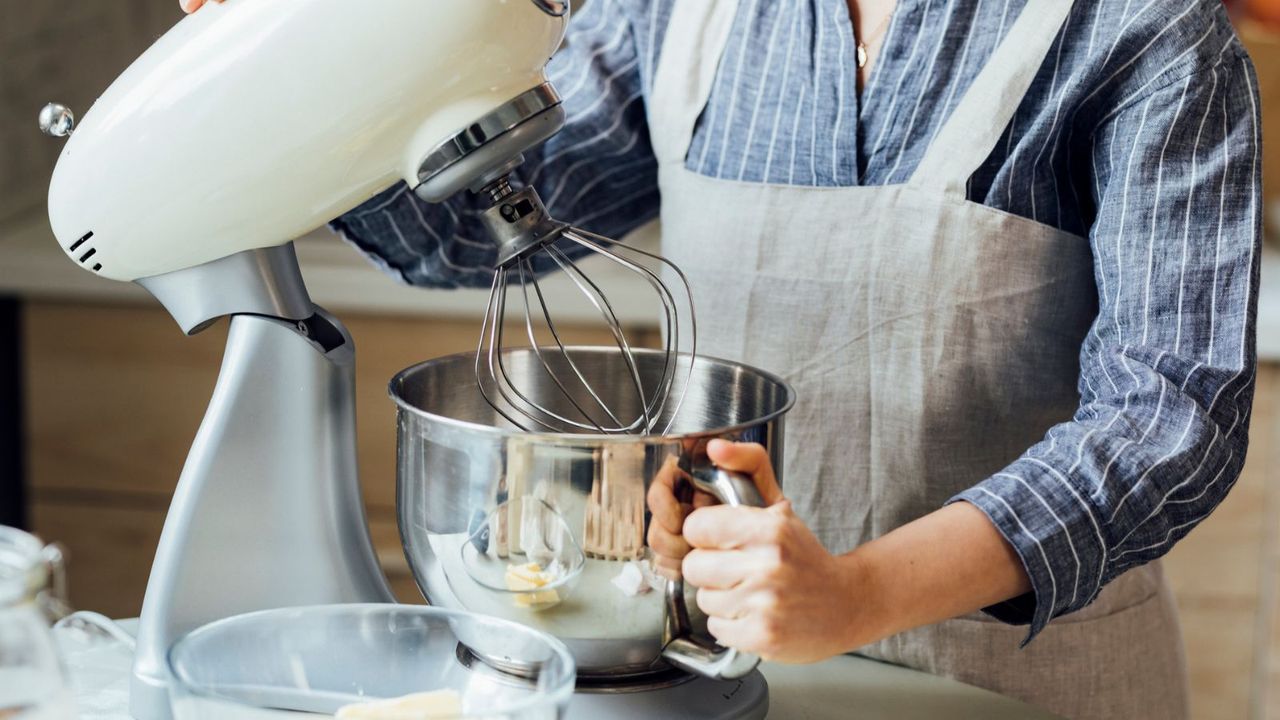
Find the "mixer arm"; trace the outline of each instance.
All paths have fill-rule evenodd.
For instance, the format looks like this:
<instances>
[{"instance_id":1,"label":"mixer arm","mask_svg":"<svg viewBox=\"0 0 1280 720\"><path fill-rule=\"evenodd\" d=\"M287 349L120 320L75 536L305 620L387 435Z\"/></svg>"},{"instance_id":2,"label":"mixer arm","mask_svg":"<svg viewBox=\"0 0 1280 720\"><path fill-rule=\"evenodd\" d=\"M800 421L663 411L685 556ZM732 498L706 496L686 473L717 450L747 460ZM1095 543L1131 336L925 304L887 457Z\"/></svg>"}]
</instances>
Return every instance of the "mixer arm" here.
<instances>
[{"instance_id":1,"label":"mixer arm","mask_svg":"<svg viewBox=\"0 0 1280 720\"><path fill-rule=\"evenodd\" d=\"M364 513L356 465L354 401L354 342L338 320L311 303L291 245L249 251L139 282L160 300L188 334L196 332L224 314L231 316L225 355L214 392L175 491L154 560L141 615L130 700L133 716L141 720L166 720L169 715L167 653L173 642L197 626L239 613L276 607L353 602L390 602L394 600L377 561Z\"/></svg>"},{"instance_id":2,"label":"mixer arm","mask_svg":"<svg viewBox=\"0 0 1280 720\"><path fill-rule=\"evenodd\" d=\"M730 680L744 677L753 671L761 660L758 656L722 646L707 638L695 635L687 606L683 580L667 580L665 589L666 617L663 658L678 667L704 677ZM733 506L764 507L764 501L753 481L748 476L714 467L692 469L690 476L695 487L714 496L722 503Z\"/></svg>"},{"instance_id":3,"label":"mixer arm","mask_svg":"<svg viewBox=\"0 0 1280 720\"><path fill-rule=\"evenodd\" d=\"M316 313L302 277L293 243L278 246L244 251L202 264L140 279L135 281L161 302L188 335L194 335L224 316L255 315L302 322Z\"/></svg>"}]
</instances>

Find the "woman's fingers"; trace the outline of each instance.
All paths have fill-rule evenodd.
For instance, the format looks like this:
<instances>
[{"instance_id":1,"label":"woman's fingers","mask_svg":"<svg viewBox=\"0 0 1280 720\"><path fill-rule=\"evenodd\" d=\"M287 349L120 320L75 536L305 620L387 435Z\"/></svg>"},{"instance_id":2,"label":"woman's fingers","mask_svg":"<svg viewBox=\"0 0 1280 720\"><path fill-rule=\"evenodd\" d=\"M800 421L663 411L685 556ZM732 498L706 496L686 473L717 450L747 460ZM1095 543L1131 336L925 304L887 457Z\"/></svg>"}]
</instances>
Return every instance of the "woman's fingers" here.
<instances>
[{"instance_id":1,"label":"woman's fingers","mask_svg":"<svg viewBox=\"0 0 1280 720\"><path fill-rule=\"evenodd\" d=\"M669 558L678 561L686 556L692 548L684 537L677 532L673 533L656 521L650 524L647 537L649 545L657 557Z\"/></svg>"},{"instance_id":2,"label":"woman's fingers","mask_svg":"<svg viewBox=\"0 0 1280 720\"><path fill-rule=\"evenodd\" d=\"M710 616L707 622L707 629L720 644L746 652L760 653L765 632L752 618L729 618L717 616Z\"/></svg>"},{"instance_id":3,"label":"woman's fingers","mask_svg":"<svg viewBox=\"0 0 1280 720\"><path fill-rule=\"evenodd\" d=\"M753 565L752 559L748 553L743 551L712 551L695 549L686 555L682 564L682 573L688 583L701 589L712 590L728 590L741 584Z\"/></svg>"},{"instance_id":4,"label":"woman's fingers","mask_svg":"<svg viewBox=\"0 0 1280 720\"><path fill-rule=\"evenodd\" d=\"M745 474L752 477L766 504L771 505L783 499L783 494L774 474L770 458L764 447L756 443L738 443L717 439L709 442L707 448L708 457L720 468Z\"/></svg>"},{"instance_id":5,"label":"woman's fingers","mask_svg":"<svg viewBox=\"0 0 1280 720\"><path fill-rule=\"evenodd\" d=\"M696 595L696 601L699 608L709 617L717 617L727 619L737 619L747 615L746 595L738 590L732 590L699 588Z\"/></svg>"},{"instance_id":6,"label":"woman's fingers","mask_svg":"<svg viewBox=\"0 0 1280 720\"><path fill-rule=\"evenodd\" d=\"M675 493L675 485L678 471L673 457L656 473L648 491L647 502L652 516L653 524L661 525L666 531L677 534L681 531L687 511L679 501Z\"/></svg>"},{"instance_id":7,"label":"woman's fingers","mask_svg":"<svg viewBox=\"0 0 1280 720\"><path fill-rule=\"evenodd\" d=\"M647 534L647 541L666 576L672 577L681 569L680 561L695 547L730 549L765 540L770 536L759 534L757 524L741 513L750 513L752 509L737 509L717 505L714 497L702 492L693 493L692 504L681 502L677 489L684 478L675 458L671 457L658 471L650 484L646 498L651 517ZM732 470L751 473L755 476L765 498L773 503L782 496L774 480L767 453L759 445L723 443L718 450L724 460L722 466ZM691 517L704 516L698 523L693 535L689 534L688 522ZM662 563L663 558L675 561Z\"/></svg>"},{"instance_id":8,"label":"woman's fingers","mask_svg":"<svg viewBox=\"0 0 1280 720\"><path fill-rule=\"evenodd\" d=\"M652 560L654 570L662 577L668 580L681 580L683 576L681 568L682 566L682 559L673 558L655 554Z\"/></svg>"},{"instance_id":9,"label":"woman's fingers","mask_svg":"<svg viewBox=\"0 0 1280 720\"><path fill-rule=\"evenodd\" d=\"M189 14L198 10L209 1L217 3L223 2L223 0L178 0L183 11Z\"/></svg>"},{"instance_id":10,"label":"woman's fingers","mask_svg":"<svg viewBox=\"0 0 1280 720\"><path fill-rule=\"evenodd\" d=\"M776 510L772 508L736 507L723 505L697 509L684 521L683 532L684 539L695 548L726 550L742 548L751 545L765 545L773 543L783 530L789 506Z\"/></svg>"}]
</instances>

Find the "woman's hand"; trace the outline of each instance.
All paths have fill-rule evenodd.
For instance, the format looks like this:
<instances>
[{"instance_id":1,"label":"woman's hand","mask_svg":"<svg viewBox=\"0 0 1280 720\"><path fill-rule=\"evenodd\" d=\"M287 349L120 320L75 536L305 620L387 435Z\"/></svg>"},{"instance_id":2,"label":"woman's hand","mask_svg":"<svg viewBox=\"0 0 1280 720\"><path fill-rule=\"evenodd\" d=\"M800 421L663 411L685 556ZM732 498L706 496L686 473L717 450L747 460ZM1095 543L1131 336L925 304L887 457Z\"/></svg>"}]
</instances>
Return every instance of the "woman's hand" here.
<instances>
[{"instance_id":1,"label":"woman's hand","mask_svg":"<svg viewBox=\"0 0 1280 720\"><path fill-rule=\"evenodd\" d=\"M183 11L189 14L198 10L209 1L220 3L224 0L178 0Z\"/></svg>"},{"instance_id":2,"label":"woman's hand","mask_svg":"<svg viewBox=\"0 0 1280 720\"><path fill-rule=\"evenodd\" d=\"M664 466L651 485L648 500L652 516L648 538L660 572L669 577L683 577L698 590L697 603L709 616L708 628L722 644L776 661L799 663L817 661L861 647L904 630L963 615L1030 591L1030 582L1017 554L979 508L964 502L950 504L838 557L829 553L793 511L778 486L766 451L759 445L711 441L706 454L717 466L753 476L768 508L717 506L708 495L680 498L681 472L673 461Z\"/></svg>"},{"instance_id":3,"label":"woman's hand","mask_svg":"<svg viewBox=\"0 0 1280 720\"><path fill-rule=\"evenodd\" d=\"M681 490L687 490L692 486L685 481L685 475L678 465L677 459L673 456L659 469L650 486L647 498L651 519L646 539L654 555L654 566L658 573L671 580L681 579L681 565L684 558L692 549L683 536L684 521L695 508L711 506L717 502L711 495L698 491L687 497L682 497Z\"/></svg>"},{"instance_id":4,"label":"woman's hand","mask_svg":"<svg viewBox=\"0 0 1280 720\"><path fill-rule=\"evenodd\" d=\"M859 593L858 564L852 556L835 556L828 552L783 498L765 449L757 444L714 441L708 445L708 457L721 468L753 476L768 508L732 507L724 505L700 507L684 520L682 545L665 550L689 548L681 566L685 580L698 588L697 604L709 616L708 629L722 644L776 661L799 663L818 661L853 649L857 643L849 629L859 626L858 597Z\"/></svg>"}]
</instances>

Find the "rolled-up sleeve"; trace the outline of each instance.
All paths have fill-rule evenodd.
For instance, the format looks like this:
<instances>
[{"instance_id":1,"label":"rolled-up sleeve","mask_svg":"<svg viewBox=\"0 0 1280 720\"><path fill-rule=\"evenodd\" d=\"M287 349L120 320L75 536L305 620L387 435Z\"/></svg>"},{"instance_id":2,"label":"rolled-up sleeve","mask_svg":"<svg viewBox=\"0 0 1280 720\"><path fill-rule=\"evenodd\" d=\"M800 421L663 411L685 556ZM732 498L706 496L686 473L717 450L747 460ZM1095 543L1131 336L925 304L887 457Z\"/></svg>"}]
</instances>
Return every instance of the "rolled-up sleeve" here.
<instances>
[{"instance_id":1,"label":"rolled-up sleeve","mask_svg":"<svg viewBox=\"0 0 1280 720\"><path fill-rule=\"evenodd\" d=\"M643 93L651 65L653 32L639 24L652 19L630 0L593 0L571 22L565 45L548 66L548 76L561 94L568 119L565 128L539 147L525 153L526 162L517 173L517 180L534 185L555 217L607 236L619 237L658 215L657 165L648 137ZM496 248L484 235L475 199L465 192L443 204L424 203L402 183L334 221L330 226L392 276L412 285L431 287L487 287L492 279Z\"/></svg>"},{"instance_id":2,"label":"rolled-up sleeve","mask_svg":"<svg viewBox=\"0 0 1280 720\"><path fill-rule=\"evenodd\" d=\"M1087 606L1107 583L1130 569L1162 556L1222 501L1237 479L1244 461L1255 374L1255 322L1261 229L1260 125L1255 77L1247 55L1229 46L1216 64L1148 91L1101 120L1092 134L1092 179L1097 213L1090 233L1100 309L1081 350L1080 406L1073 418L1050 429L1043 440L1002 471L955 497L982 508L1019 555L1034 587L1029 594L986 610L1005 622L1030 624L1029 642L1052 619Z\"/></svg>"}]
</instances>

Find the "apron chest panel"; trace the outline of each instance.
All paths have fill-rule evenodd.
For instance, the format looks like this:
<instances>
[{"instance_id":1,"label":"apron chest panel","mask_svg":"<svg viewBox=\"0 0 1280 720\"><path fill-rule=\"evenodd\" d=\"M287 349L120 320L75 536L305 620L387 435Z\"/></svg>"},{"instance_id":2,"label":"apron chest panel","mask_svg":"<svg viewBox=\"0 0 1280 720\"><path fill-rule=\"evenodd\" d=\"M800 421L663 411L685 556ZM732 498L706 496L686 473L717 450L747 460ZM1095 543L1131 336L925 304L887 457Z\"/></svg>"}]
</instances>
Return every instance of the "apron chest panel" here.
<instances>
[{"instance_id":1,"label":"apron chest panel","mask_svg":"<svg viewBox=\"0 0 1280 720\"><path fill-rule=\"evenodd\" d=\"M1073 3L1058 0L1029 0L1003 43L939 133L909 184L887 187L806 188L714 180L685 169L692 132L707 100L738 4L735 0L706 0L676 4L647 106L662 192L663 253L688 274L699 316L699 352L754 364L784 376L797 390L797 403L788 418L785 491L799 514L832 552L843 552L938 508L958 492L986 479L1037 443L1054 424L1070 420L1079 407L1079 353L1098 306L1089 241L964 200L965 183L998 142ZM1070 717L1186 717L1186 686L1175 614L1157 563L1126 573L1105 589L1091 606L1048 627L1026 650L1017 650L1026 629L965 617L900 634L863 651L876 657L994 689Z\"/></svg>"}]
</instances>

